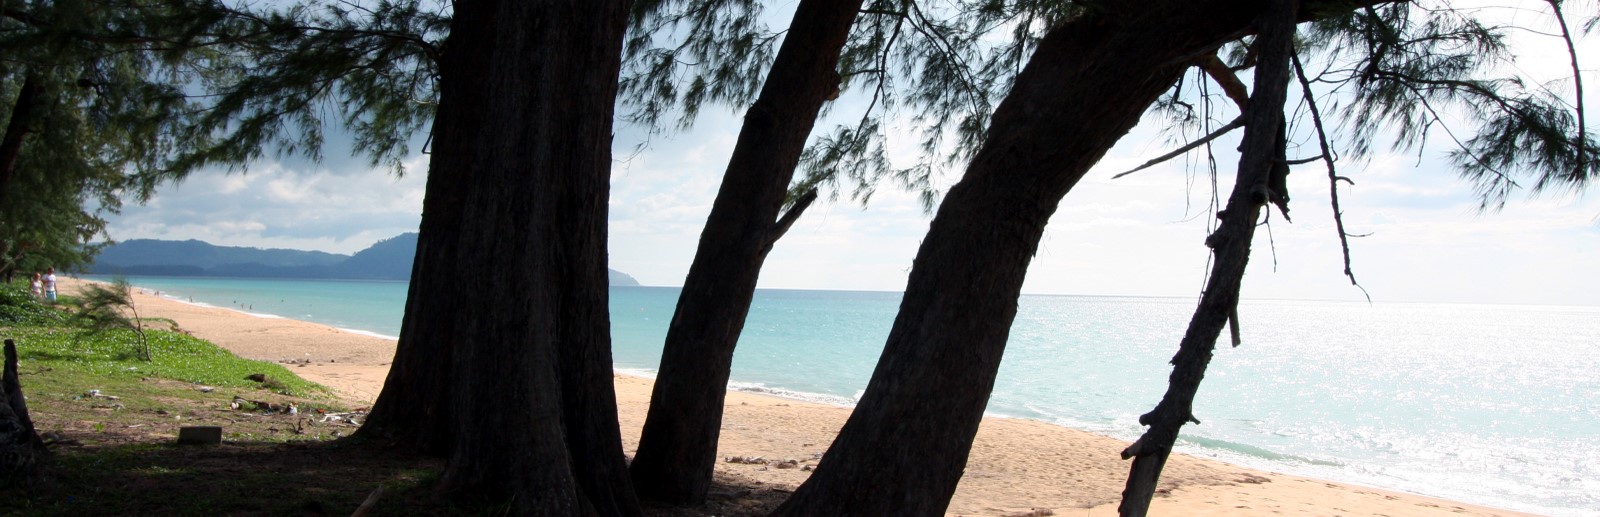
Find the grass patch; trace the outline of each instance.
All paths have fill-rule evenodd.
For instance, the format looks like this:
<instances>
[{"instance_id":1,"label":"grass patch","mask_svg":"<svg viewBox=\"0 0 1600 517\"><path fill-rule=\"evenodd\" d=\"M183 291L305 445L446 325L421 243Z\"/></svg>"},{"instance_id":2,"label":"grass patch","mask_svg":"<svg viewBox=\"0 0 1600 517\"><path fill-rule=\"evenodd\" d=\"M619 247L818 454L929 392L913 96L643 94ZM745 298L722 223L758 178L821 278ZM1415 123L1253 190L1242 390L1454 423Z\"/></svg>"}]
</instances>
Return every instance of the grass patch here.
<instances>
[{"instance_id":1,"label":"grass patch","mask_svg":"<svg viewBox=\"0 0 1600 517\"><path fill-rule=\"evenodd\" d=\"M265 384L247 378L253 375L264 375L272 381L272 392L300 397L327 397L332 395L327 388L301 379L277 363L242 359L206 341L176 332L161 330L146 330L154 359L148 362L139 359L135 335L131 330L111 330L92 334L73 329L53 327L14 328L0 329L0 336L16 340L21 365L19 371L42 368L60 372L62 376L91 378L101 382L123 382L155 377L222 388L253 388Z\"/></svg>"},{"instance_id":2,"label":"grass patch","mask_svg":"<svg viewBox=\"0 0 1600 517\"><path fill-rule=\"evenodd\" d=\"M240 359L210 343L179 332L172 320L144 320L154 360L140 360L132 330L87 333L69 326L71 305L43 306L26 293L0 286L0 338L15 339L21 360L18 372L35 425L52 450L33 479L21 485L0 485L0 517L161 515L166 516L348 515L378 487L386 489L372 515L504 515L504 502L444 502L433 491L444 469L444 460L417 455L414 451L348 438L358 428L348 417L355 404L338 398L325 388L303 380L278 364ZM646 517L754 516L768 514L789 492L718 472L711 501L698 508L646 505ZM223 427L222 445L177 446L178 429L195 425ZM294 404L295 415L281 410Z\"/></svg>"},{"instance_id":3,"label":"grass patch","mask_svg":"<svg viewBox=\"0 0 1600 517\"><path fill-rule=\"evenodd\" d=\"M348 515L373 489L383 485L391 495L379 506L379 514L453 513L431 501L431 492L417 487L434 483L442 466L441 461L342 440L358 428L349 417L352 403L274 363L242 359L210 343L179 332L172 320L144 321L154 360L141 360L133 329L88 332L72 326L70 301L49 307L13 286L0 286L0 338L15 340L20 357L18 372L37 431L50 443L51 457L32 480L21 486L0 486L0 516L155 515ZM175 440L181 426L221 426L224 442L214 446L179 446Z\"/></svg>"}]
</instances>

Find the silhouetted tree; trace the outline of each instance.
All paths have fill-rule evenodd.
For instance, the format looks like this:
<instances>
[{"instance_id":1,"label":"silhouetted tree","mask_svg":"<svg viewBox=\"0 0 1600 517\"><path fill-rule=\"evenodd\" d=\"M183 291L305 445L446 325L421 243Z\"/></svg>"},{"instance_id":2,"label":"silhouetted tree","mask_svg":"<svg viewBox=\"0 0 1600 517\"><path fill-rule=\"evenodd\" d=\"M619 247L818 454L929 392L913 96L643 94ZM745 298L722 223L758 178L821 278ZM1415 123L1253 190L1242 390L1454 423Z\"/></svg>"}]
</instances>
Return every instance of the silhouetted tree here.
<instances>
[{"instance_id":1,"label":"silhouetted tree","mask_svg":"<svg viewBox=\"0 0 1600 517\"><path fill-rule=\"evenodd\" d=\"M452 319L448 368L451 441L440 491L458 497L479 497L507 503L515 514L639 514L622 452L612 380L605 259L611 124L628 2L526 1L458 2L440 70L440 104L435 121L430 173L452 185L442 193L460 195L461 205L449 213L460 216L442 270L431 260L420 261L419 275L446 275L457 280L455 287L429 293L444 308L417 316ZM460 283L463 273L476 281Z\"/></svg>"},{"instance_id":2,"label":"silhouetted tree","mask_svg":"<svg viewBox=\"0 0 1600 517\"><path fill-rule=\"evenodd\" d=\"M1153 1L1094 3L1045 23L1043 35L988 124L963 178L945 195L917 254L898 316L865 394L811 478L777 511L778 515L938 514L944 510L959 478L995 377L1026 269L1056 204L1090 168L1189 67L1211 64L1219 49L1248 35L1265 2ZM1350 120L1350 145L1360 153L1387 127L1400 126L1399 146L1418 143L1416 131L1439 122L1438 106L1448 102L1479 118L1478 136L1463 142L1455 157L1462 170L1491 197L1512 184L1513 170L1530 171L1541 185L1572 186L1593 175L1592 142L1559 99L1520 90L1516 84L1473 79L1486 59L1471 55L1484 28L1452 10L1410 11L1409 5L1332 1L1308 2L1293 12L1295 21L1320 20L1320 29L1355 34L1340 27L1365 26L1366 47L1345 56L1360 63L1342 82L1359 90L1341 112ZM1249 151L1248 203L1287 202L1287 193L1277 188L1280 200L1254 190L1262 161L1284 164L1258 146ZM1214 279L1217 300L1206 302L1208 327L1215 325L1216 312L1230 313L1238 288L1228 297L1225 279ZM1282 149L1280 122L1254 124L1256 137ZM1249 241L1225 234L1231 241L1227 268L1242 268ZM1255 225L1254 209L1231 212L1224 229ZM1282 101L1264 101L1254 116L1282 119ZM854 135L841 133L834 143L858 142ZM1273 68L1271 78L1282 82L1286 68ZM1253 52L1241 60L1253 63L1265 58ZM1151 439L1140 453L1159 450ZM1004 13L1007 6L984 4Z\"/></svg>"},{"instance_id":3,"label":"silhouetted tree","mask_svg":"<svg viewBox=\"0 0 1600 517\"><path fill-rule=\"evenodd\" d=\"M802 0L757 99L748 110L669 327L648 413L631 473L642 497L682 504L702 504L711 483L733 353L750 306L764 258L815 197L815 191L805 193L783 217L778 217L805 143L824 103L840 94L840 76L835 66L863 0Z\"/></svg>"}]
</instances>

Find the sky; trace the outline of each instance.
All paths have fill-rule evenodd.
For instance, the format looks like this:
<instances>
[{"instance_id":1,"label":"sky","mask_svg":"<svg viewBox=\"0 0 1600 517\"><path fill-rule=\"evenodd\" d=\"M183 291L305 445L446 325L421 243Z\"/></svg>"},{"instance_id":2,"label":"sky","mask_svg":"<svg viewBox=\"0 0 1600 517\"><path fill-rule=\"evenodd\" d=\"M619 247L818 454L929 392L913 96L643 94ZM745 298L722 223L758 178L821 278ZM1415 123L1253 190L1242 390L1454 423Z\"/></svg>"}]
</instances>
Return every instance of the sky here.
<instances>
[{"instance_id":1,"label":"sky","mask_svg":"<svg viewBox=\"0 0 1600 517\"><path fill-rule=\"evenodd\" d=\"M1500 211L1482 212L1470 185L1457 177L1442 157L1449 145L1434 141L1424 152L1386 153L1340 164L1340 173L1355 181L1338 193L1348 232L1367 236L1350 239L1353 271L1364 292L1343 275L1343 260L1329 205L1329 179L1321 164L1297 165L1290 176L1292 223L1274 214L1267 232L1259 232L1242 294L1247 298L1372 301L1508 304L1600 305L1600 274L1593 265L1600 256L1600 201L1594 193L1550 193L1534 197L1521 190ZM295 160L262 160L244 172L206 171L161 189L147 205L129 205L108 220L111 239L197 239L219 245L317 250L349 254L419 226L427 156L413 155L403 177L348 157L334 143L321 164ZM1154 117L1150 115L1063 199L1047 230L1024 284L1025 294L1198 296L1208 264L1204 245L1211 183L1198 163L1183 158L1115 180L1110 177L1171 149ZM741 114L729 109L705 109L692 131L650 138L646 150L632 152L645 137L640 128L618 126L610 201L610 266L652 286L677 286L683 280L738 131ZM901 291L929 219L915 196L884 185L866 208L844 196L815 203L771 252L761 276L760 288ZM1536 48L1519 50L1519 67L1558 70L1566 54ZM912 145L892 136L890 154L896 160L911 159ZM1230 156L1219 163L1224 197L1234 170ZM834 117L850 112L847 95ZM958 180L954 173L941 179L942 187ZM1221 142L1218 155L1231 151L1232 143Z\"/></svg>"}]
</instances>

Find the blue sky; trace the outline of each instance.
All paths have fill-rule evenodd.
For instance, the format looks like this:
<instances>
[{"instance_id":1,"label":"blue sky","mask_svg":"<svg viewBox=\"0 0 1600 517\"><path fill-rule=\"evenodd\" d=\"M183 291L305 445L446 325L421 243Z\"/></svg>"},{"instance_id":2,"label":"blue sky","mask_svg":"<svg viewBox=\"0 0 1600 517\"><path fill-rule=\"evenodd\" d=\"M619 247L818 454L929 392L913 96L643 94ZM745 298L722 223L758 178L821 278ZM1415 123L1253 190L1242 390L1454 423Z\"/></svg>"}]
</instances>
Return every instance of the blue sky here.
<instances>
[{"instance_id":1,"label":"blue sky","mask_svg":"<svg viewBox=\"0 0 1600 517\"><path fill-rule=\"evenodd\" d=\"M1593 195L1554 193L1531 198L1521 191L1500 212L1480 213L1469 184L1459 180L1440 157L1449 147L1435 141L1424 153L1379 154L1362 161L1341 163L1341 172L1356 182L1340 192L1348 230L1370 236L1351 240L1355 274L1376 301L1600 305L1600 275L1593 266L1600 254L1600 201ZM370 167L334 146L323 164L265 161L251 165L248 173L205 172L163 189L145 206L130 205L110 221L111 238L198 239L221 245L307 249L351 253L418 226L427 157L415 155L404 178ZM1048 228L1023 290L1028 293L1061 294L1197 296L1203 279L1208 251L1203 246L1210 182L1183 158L1115 181L1109 177L1170 149L1150 116L1065 198ZM630 153L642 137L636 128L619 128L610 207L610 265L649 285L680 285L739 128L740 114L727 109L706 109L692 132L653 138L648 150ZM844 197L815 204L771 253L759 284L765 288L901 290L929 219L914 196L883 186L866 209ZM1290 177L1293 224L1274 216L1269 233L1260 232L1245 285L1245 297L1352 300L1365 298L1345 277L1328 201L1328 178L1319 164L1297 166ZM1520 50L1516 66L1525 70L1561 70L1547 49ZM1229 142L1218 146L1224 193L1233 173ZM912 147L891 139L891 154L904 160ZM848 95L834 115L850 116ZM1587 79L1600 87L1600 76L1586 70Z\"/></svg>"}]
</instances>

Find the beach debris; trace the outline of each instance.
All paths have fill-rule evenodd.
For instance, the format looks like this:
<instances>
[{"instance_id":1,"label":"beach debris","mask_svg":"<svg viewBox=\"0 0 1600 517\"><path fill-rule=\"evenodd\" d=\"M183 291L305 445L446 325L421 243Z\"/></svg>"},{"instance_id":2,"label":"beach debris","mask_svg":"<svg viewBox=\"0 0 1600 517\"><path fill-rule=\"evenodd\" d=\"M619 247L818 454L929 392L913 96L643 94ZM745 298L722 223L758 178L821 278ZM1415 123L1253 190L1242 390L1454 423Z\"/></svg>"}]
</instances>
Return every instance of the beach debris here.
<instances>
[{"instance_id":1,"label":"beach debris","mask_svg":"<svg viewBox=\"0 0 1600 517\"><path fill-rule=\"evenodd\" d=\"M108 404L104 403L95 403L88 406L93 409L109 409L116 410L125 409L124 405L116 401L121 400L119 396L107 395L96 389L87 390L84 394L75 397L74 400L89 399L104 399L112 402Z\"/></svg>"},{"instance_id":2,"label":"beach debris","mask_svg":"<svg viewBox=\"0 0 1600 517\"><path fill-rule=\"evenodd\" d=\"M60 432L50 431L41 434L41 437L46 447L67 446L82 446L83 444L77 440L68 438Z\"/></svg>"},{"instance_id":3,"label":"beach debris","mask_svg":"<svg viewBox=\"0 0 1600 517\"><path fill-rule=\"evenodd\" d=\"M780 460L774 459L767 459L763 457L755 456L732 456L724 459L726 463L754 465L759 465L763 466L759 470L767 470L768 466L779 469L793 469L800 468L804 471L810 471L810 465L802 467L800 460L792 458L788 458Z\"/></svg>"},{"instance_id":4,"label":"beach debris","mask_svg":"<svg viewBox=\"0 0 1600 517\"><path fill-rule=\"evenodd\" d=\"M213 392L216 388L209 386L198 386L197 390L203 393L209 393Z\"/></svg>"},{"instance_id":5,"label":"beach debris","mask_svg":"<svg viewBox=\"0 0 1600 517\"><path fill-rule=\"evenodd\" d=\"M80 396L79 398L102 398L113 401L120 400L120 397L112 395L107 395L101 392L101 390L95 389L90 389Z\"/></svg>"},{"instance_id":6,"label":"beach debris","mask_svg":"<svg viewBox=\"0 0 1600 517\"><path fill-rule=\"evenodd\" d=\"M1035 508L1026 512L1006 514L1005 517L1047 517L1055 515L1053 510L1041 508Z\"/></svg>"},{"instance_id":7,"label":"beach debris","mask_svg":"<svg viewBox=\"0 0 1600 517\"><path fill-rule=\"evenodd\" d=\"M1272 482L1273 481L1269 478L1248 473L1240 473L1241 477L1240 479L1236 479L1234 482L1248 484L1259 484Z\"/></svg>"},{"instance_id":8,"label":"beach debris","mask_svg":"<svg viewBox=\"0 0 1600 517\"><path fill-rule=\"evenodd\" d=\"M296 404L292 403L281 404L264 401L246 399L236 395L230 403L229 407L233 410L250 411L259 411L269 413L278 413L290 415L294 415L298 414L298 408Z\"/></svg>"},{"instance_id":9,"label":"beach debris","mask_svg":"<svg viewBox=\"0 0 1600 517\"><path fill-rule=\"evenodd\" d=\"M327 413L323 410L319 409L318 411L321 415L321 423L342 423L354 426L360 426L364 420L367 414L365 411L358 411L343 413Z\"/></svg>"}]
</instances>

